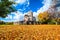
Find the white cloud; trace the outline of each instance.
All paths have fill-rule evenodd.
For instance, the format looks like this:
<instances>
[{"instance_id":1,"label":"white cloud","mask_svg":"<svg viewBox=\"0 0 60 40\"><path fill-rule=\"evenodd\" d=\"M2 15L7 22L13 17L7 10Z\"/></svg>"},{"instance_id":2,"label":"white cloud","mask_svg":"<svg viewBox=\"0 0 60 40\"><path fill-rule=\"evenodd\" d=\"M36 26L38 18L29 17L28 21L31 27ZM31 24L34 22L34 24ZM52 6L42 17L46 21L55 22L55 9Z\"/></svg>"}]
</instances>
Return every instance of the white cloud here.
<instances>
[{"instance_id":1,"label":"white cloud","mask_svg":"<svg viewBox=\"0 0 60 40\"><path fill-rule=\"evenodd\" d=\"M43 12L49 9L49 7L54 6L52 5L56 5L60 3L60 0L44 0L42 3L45 5L42 7L37 11L38 13Z\"/></svg>"},{"instance_id":2,"label":"white cloud","mask_svg":"<svg viewBox=\"0 0 60 40\"><path fill-rule=\"evenodd\" d=\"M42 7L37 11L38 13L46 11L49 7L52 1L50 0L44 0L42 3L44 4L43 7Z\"/></svg>"},{"instance_id":3,"label":"white cloud","mask_svg":"<svg viewBox=\"0 0 60 40\"><path fill-rule=\"evenodd\" d=\"M37 19L35 20L38 21L38 14L40 13L36 12L33 12L33 16Z\"/></svg>"},{"instance_id":4,"label":"white cloud","mask_svg":"<svg viewBox=\"0 0 60 40\"><path fill-rule=\"evenodd\" d=\"M11 1L13 0L8 0Z\"/></svg>"},{"instance_id":5,"label":"white cloud","mask_svg":"<svg viewBox=\"0 0 60 40\"><path fill-rule=\"evenodd\" d=\"M48 9L52 4L53 3L52 0L44 0L42 3L44 4L43 7L39 8L40 9L36 11L38 12L33 12L33 17L34 15L37 19L37 17L40 12L44 12L44 11L48 10ZM20 21L24 19L25 18L23 18L25 14L28 14L26 13L23 14L22 12L19 12L19 10L23 11L22 9L18 9L17 14L16 12L12 13L12 14L16 15L14 17L11 15L10 15L7 17L5 18L8 19L8 18L12 20L10 21ZM22 4L26 2L27 0L16 0L16 2ZM24 6L24 11L26 7L30 6L29 5L29 0L27 3L28 5L25 7Z\"/></svg>"},{"instance_id":6,"label":"white cloud","mask_svg":"<svg viewBox=\"0 0 60 40\"><path fill-rule=\"evenodd\" d=\"M22 4L26 2L26 0L17 0L14 2Z\"/></svg>"},{"instance_id":7,"label":"white cloud","mask_svg":"<svg viewBox=\"0 0 60 40\"><path fill-rule=\"evenodd\" d=\"M45 11L49 8L51 1L52 0L44 0L42 3L44 4L43 7L39 8L40 9L36 11L38 12L33 12L34 16L36 16L40 13Z\"/></svg>"},{"instance_id":8,"label":"white cloud","mask_svg":"<svg viewBox=\"0 0 60 40\"><path fill-rule=\"evenodd\" d=\"M24 13L24 14L21 12L18 11L17 12L12 12L10 15L7 16L6 18L5 18L6 20L2 20L6 22L16 22L16 21L22 21L24 19L24 15L28 13ZM12 14L14 14L12 15ZM14 15L14 16L13 16Z\"/></svg>"},{"instance_id":9,"label":"white cloud","mask_svg":"<svg viewBox=\"0 0 60 40\"><path fill-rule=\"evenodd\" d=\"M33 12L33 17L34 15L37 19L37 17L40 12L44 12L45 11L49 8L51 1L52 0L44 0L42 3L45 5L38 10L36 11L38 12ZM26 13L22 14L24 13L18 11L16 15L16 12L15 15L13 19L15 19L15 21L23 20L25 14L28 14ZM29 5L29 1L28 3L27 7ZM21 9L20 9L18 10L23 10ZM20 0L16 1L18 2L18 1ZM19 2L19 3L20 3L21 2Z\"/></svg>"},{"instance_id":10,"label":"white cloud","mask_svg":"<svg viewBox=\"0 0 60 40\"><path fill-rule=\"evenodd\" d=\"M57 11L60 12L60 7L57 7Z\"/></svg>"},{"instance_id":11,"label":"white cloud","mask_svg":"<svg viewBox=\"0 0 60 40\"><path fill-rule=\"evenodd\" d=\"M12 19L12 15L8 15L5 19Z\"/></svg>"},{"instance_id":12,"label":"white cloud","mask_svg":"<svg viewBox=\"0 0 60 40\"><path fill-rule=\"evenodd\" d=\"M38 14L47 10L48 10L49 6L50 7L52 0L44 0L42 3L44 4L43 7L39 8L40 9L36 11L38 12L33 12L33 14L36 18L38 20L37 18Z\"/></svg>"},{"instance_id":13,"label":"white cloud","mask_svg":"<svg viewBox=\"0 0 60 40\"><path fill-rule=\"evenodd\" d=\"M39 10L38 9L36 13L38 14L47 10L48 10L51 5L53 5L53 2L55 1L49 0L43 0L42 4L43 3L44 4L43 7L42 6Z\"/></svg>"},{"instance_id":14,"label":"white cloud","mask_svg":"<svg viewBox=\"0 0 60 40\"><path fill-rule=\"evenodd\" d=\"M60 4L60 0L55 0L57 1L53 0L54 1L50 0L44 0L42 3L44 4L43 7L42 7L38 10L36 11L38 12L33 12L34 16L38 16L39 13L43 12L48 10L49 8L50 7L56 4L54 3L55 1L57 5L59 2ZM60 8L60 7L57 8L59 12Z\"/></svg>"},{"instance_id":15,"label":"white cloud","mask_svg":"<svg viewBox=\"0 0 60 40\"><path fill-rule=\"evenodd\" d=\"M23 11L28 7L30 3L29 4L29 0L16 0L14 1L18 4L13 4L13 6L17 7L16 6L19 4L24 6L20 9L17 10L22 11Z\"/></svg>"},{"instance_id":16,"label":"white cloud","mask_svg":"<svg viewBox=\"0 0 60 40\"><path fill-rule=\"evenodd\" d=\"M14 13L15 17L14 15L12 20L14 20L14 22L17 21L22 21L24 16L25 15L21 12L17 11L17 14L16 12Z\"/></svg>"}]
</instances>

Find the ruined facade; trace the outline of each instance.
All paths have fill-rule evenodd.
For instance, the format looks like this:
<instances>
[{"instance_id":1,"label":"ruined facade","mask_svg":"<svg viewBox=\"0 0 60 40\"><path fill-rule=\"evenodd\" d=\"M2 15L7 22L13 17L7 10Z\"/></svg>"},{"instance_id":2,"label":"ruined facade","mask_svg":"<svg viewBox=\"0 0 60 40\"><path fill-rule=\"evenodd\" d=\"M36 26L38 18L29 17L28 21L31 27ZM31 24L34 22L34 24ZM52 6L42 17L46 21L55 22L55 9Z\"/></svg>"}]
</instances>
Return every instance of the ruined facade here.
<instances>
[{"instance_id":1,"label":"ruined facade","mask_svg":"<svg viewBox=\"0 0 60 40\"><path fill-rule=\"evenodd\" d=\"M25 24L30 24L36 21L36 19L33 15L33 12L32 11L28 11L27 14L24 15L24 20L20 21L14 22L14 25Z\"/></svg>"},{"instance_id":2,"label":"ruined facade","mask_svg":"<svg viewBox=\"0 0 60 40\"><path fill-rule=\"evenodd\" d=\"M28 23L27 22L31 24L32 23L35 21L36 21L36 19L33 15L33 12L31 11L29 11L28 14L27 13L24 17L24 23Z\"/></svg>"}]
</instances>

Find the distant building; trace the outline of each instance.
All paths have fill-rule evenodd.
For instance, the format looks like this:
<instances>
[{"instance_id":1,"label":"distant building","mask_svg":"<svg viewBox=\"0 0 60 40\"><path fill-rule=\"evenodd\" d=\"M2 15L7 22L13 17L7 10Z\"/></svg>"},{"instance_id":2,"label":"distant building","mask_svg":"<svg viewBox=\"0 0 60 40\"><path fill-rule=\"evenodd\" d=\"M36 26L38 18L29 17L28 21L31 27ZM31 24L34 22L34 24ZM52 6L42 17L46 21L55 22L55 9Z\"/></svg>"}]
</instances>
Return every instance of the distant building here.
<instances>
[{"instance_id":1,"label":"distant building","mask_svg":"<svg viewBox=\"0 0 60 40\"><path fill-rule=\"evenodd\" d=\"M28 14L27 16L26 14L24 17L24 24L26 24L28 22L29 18Z\"/></svg>"},{"instance_id":2,"label":"distant building","mask_svg":"<svg viewBox=\"0 0 60 40\"><path fill-rule=\"evenodd\" d=\"M24 23L26 23L30 24L36 21L36 19L33 15L33 12L31 11L29 11L28 14L24 15Z\"/></svg>"},{"instance_id":3,"label":"distant building","mask_svg":"<svg viewBox=\"0 0 60 40\"><path fill-rule=\"evenodd\" d=\"M33 12L31 11L29 11L27 15L29 16L29 21L33 21Z\"/></svg>"},{"instance_id":4,"label":"distant building","mask_svg":"<svg viewBox=\"0 0 60 40\"><path fill-rule=\"evenodd\" d=\"M14 25L25 24L34 24L32 23L36 22L36 18L33 16L33 12L32 11L28 11L27 14L24 15L24 19L25 20L21 21L14 22Z\"/></svg>"},{"instance_id":5,"label":"distant building","mask_svg":"<svg viewBox=\"0 0 60 40\"><path fill-rule=\"evenodd\" d=\"M19 21L18 22L14 22L14 25L19 25L20 24Z\"/></svg>"}]
</instances>

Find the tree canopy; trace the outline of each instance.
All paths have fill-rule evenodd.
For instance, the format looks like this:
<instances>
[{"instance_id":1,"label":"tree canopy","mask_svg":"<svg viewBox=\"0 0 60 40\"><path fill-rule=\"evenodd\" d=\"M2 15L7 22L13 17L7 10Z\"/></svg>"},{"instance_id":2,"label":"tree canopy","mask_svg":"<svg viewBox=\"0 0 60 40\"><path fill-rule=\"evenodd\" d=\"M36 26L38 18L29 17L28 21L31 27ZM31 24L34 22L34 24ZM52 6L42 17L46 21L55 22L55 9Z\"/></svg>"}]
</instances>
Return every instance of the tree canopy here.
<instances>
[{"instance_id":1,"label":"tree canopy","mask_svg":"<svg viewBox=\"0 0 60 40\"><path fill-rule=\"evenodd\" d=\"M49 19L49 13L47 12L42 12L44 13L40 13L38 16L39 21L44 21Z\"/></svg>"},{"instance_id":2,"label":"tree canopy","mask_svg":"<svg viewBox=\"0 0 60 40\"><path fill-rule=\"evenodd\" d=\"M11 5L15 3L13 1L5 0L1 0L0 3L0 17L4 18L9 14L12 12L16 11L16 9Z\"/></svg>"}]
</instances>

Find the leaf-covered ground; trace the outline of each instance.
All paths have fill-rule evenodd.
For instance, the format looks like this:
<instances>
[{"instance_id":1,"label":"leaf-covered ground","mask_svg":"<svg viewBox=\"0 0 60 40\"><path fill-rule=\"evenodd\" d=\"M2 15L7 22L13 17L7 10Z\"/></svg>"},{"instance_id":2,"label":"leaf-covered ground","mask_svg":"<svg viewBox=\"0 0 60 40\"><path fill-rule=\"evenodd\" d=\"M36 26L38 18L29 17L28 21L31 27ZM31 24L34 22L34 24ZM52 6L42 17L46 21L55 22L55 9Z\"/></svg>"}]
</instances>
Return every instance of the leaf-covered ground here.
<instances>
[{"instance_id":1,"label":"leaf-covered ground","mask_svg":"<svg viewBox=\"0 0 60 40\"><path fill-rule=\"evenodd\" d=\"M60 40L60 25L0 25L0 40Z\"/></svg>"}]
</instances>

